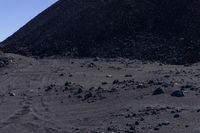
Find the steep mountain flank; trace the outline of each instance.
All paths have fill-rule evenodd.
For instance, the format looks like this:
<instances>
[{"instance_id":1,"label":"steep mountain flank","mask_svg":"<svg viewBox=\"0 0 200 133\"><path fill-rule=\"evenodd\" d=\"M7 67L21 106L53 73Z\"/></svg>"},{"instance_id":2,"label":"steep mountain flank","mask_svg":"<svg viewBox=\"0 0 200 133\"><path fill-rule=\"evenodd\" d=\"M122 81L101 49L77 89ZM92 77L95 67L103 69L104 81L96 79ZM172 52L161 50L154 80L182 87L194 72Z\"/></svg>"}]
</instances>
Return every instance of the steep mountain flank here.
<instances>
[{"instance_id":1,"label":"steep mountain flank","mask_svg":"<svg viewBox=\"0 0 200 133\"><path fill-rule=\"evenodd\" d=\"M200 45L199 41L200 31L200 0L135 0L61 0L43 12L2 43L4 51L9 52L26 55L41 56L62 55L66 55L82 57L93 57L97 56L104 57L124 57L155 61L155 60L167 63L178 64L194 63L200 61Z\"/></svg>"}]
</instances>

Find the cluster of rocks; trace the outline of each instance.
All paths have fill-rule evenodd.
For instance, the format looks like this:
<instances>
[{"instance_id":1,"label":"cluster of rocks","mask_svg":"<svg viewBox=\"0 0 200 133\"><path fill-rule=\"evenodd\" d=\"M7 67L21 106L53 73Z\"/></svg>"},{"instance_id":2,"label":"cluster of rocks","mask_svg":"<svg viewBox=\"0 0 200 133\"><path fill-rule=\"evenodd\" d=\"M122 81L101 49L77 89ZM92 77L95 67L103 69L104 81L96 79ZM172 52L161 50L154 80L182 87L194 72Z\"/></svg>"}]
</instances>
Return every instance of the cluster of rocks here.
<instances>
[{"instance_id":1,"label":"cluster of rocks","mask_svg":"<svg viewBox=\"0 0 200 133\"><path fill-rule=\"evenodd\" d=\"M117 98L121 91L131 90L142 89L149 87L148 83L136 81L132 79L128 80L122 80L124 81L115 80L111 83L113 84L108 84L108 82L102 82L101 85L103 86L86 88L78 84L70 82L67 81L64 86L57 86L54 84L48 86L43 90L46 92L52 92L56 94L57 95L61 94L65 94L68 98L74 98L78 99L82 101L85 101L89 103L94 102L98 100L102 100L108 98L113 97Z\"/></svg>"},{"instance_id":2,"label":"cluster of rocks","mask_svg":"<svg viewBox=\"0 0 200 133\"><path fill-rule=\"evenodd\" d=\"M141 110L135 111L132 110L134 109L128 108L124 109L119 112L118 114L114 113L111 115L114 117L120 117L120 119L124 118L128 120L125 121L132 121L132 123L135 123L132 126L138 129L137 127L140 127L140 129L145 130L145 129L158 131L159 130L164 127L170 126L172 124L171 122L166 120L162 120L162 117L160 117L164 114L170 114L172 119L177 119L181 117L181 113L184 111L188 111L184 109L178 109L174 107L166 106L167 107L155 106L149 106ZM152 122L153 123L148 123L148 126L143 126L146 122L146 125L148 120L149 120L149 118L154 119L154 118L158 120L158 121ZM147 121L145 121L146 119L147 119ZM157 119L161 119L159 120Z\"/></svg>"},{"instance_id":3,"label":"cluster of rocks","mask_svg":"<svg viewBox=\"0 0 200 133\"><path fill-rule=\"evenodd\" d=\"M123 133L121 132L126 133L137 133L135 128L134 124L126 124L126 126L124 128L120 127L118 126L120 125L116 125L112 124L110 125L105 129L103 129L99 131L99 129L94 129L89 132L92 133Z\"/></svg>"},{"instance_id":4,"label":"cluster of rocks","mask_svg":"<svg viewBox=\"0 0 200 133\"><path fill-rule=\"evenodd\" d=\"M171 81L164 81L160 80L160 81L149 80L147 84L151 86L148 87L152 87L155 88L152 93L152 95L161 95L167 93L165 92L170 92L170 95L173 97L183 97L185 96L185 92L192 91L197 93L194 95L199 95L200 92L198 87L197 87L193 85L191 84L193 83L179 83Z\"/></svg>"},{"instance_id":5,"label":"cluster of rocks","mask_svg":"<svg viewBox=\"0 0 200 133\"><path fill-rule=\"evenodd\" d=\"M144 82L135 81L134 79L129 79L131 80L122 80L124 81L114 80L113 83L113 87L114 87L126 90L130 90L131 88L131 90L138 89L143 89L148 87L148 84Z\"/></svg>"},{"instance_id":6,"label":"cluster of rocks","mask_svg":"<svg viewBox=\"0 0 200 133\"><path fill-rule=\"evenodd\" d=\"M173 82L168 82L151 80L145 81L144 82L140 81L136 81L133 79L129 79L131 80L122 80L124 81L114 80L111 84L107 82L102 82L101 85L103 86L96 87L86 88L80 85L70 82L66 82L63 89L63 92L67 92L69 95L69 97L75 97L81 100L81 101L94 102L97 100L102 100L107 98L113 96L117 97L120 92L124 91L129 90L131 91L140 89L141 90L148 88L157 88L152 91L152 95L154 96L159 95L168 94L173 97L184 97L185 95L185 90L188 89L186 90L198 91L198 88L192 85L188 85L188 84L180 86L179 88L175 87ZM50 90L48 87L46 90ZM49 86L50 88L53 86Z\"/></svg>"},{"instance_id":7,"label":"cluster of rocks","mask_svg":"<svg viewBox=\"0 0 200 133\"><path fill-rule=\"evenodd\" d=\"M171 96L176 97L184 97L184 92L181 90L176 90L172 92L171 95ZM154 90L152 94L153 95L157 95L164 94L165 93L163 89L162 88L158 88Z\"/></svg>"},{"instance_id":8,"label":"cluster of rocks","mask_svg":"<svg viewBox=\"0 0 200 133\"><path fill-rule=\"evenodd\" d=\"M108 128L101 131L97 130L99 129L94 129L89 132L92 133L122 133L120 132L127 133L137 133L135 128L134 124L126 124L126 128L125 126L123 129L117 125L111 125L107 127Z\"/></svg>"},{"instance_id":9,"label":"cluster of rocks","mask_svg":"<svg viewBox=\"0 0 200 133\"><path fill-rule=\"evenodd\" d=\"M89 89L77 84L70 82L66 82L64 86L58 86L54 85L54 84L49 86L45 88L45 92L52 92L57 94L62 93L66 95L67 95L68 98L74 98L78 99L82 101L85 101L89 103L94 102L98 100L102 100L114 94L117 94L118 92L119 91L113 88L109 89L105 89L101 87L93 87L89 88Z\"/></svg>"},{"instance_id":10,"label":"cluster of rocks","mask_svg":"<svg viewBox=\"0 0 200 133\"><path fill-rule=\"evenodd\" d=\"M185 89L194 90L198 90L198 88L190 85L183 85L179 87L181 88L174 87L174 83L172 82L168 83L168 82L161 81L157 81L151 80L144 82L142 82L136 81L132 79L130 80L122 80L124 81L114 80L113 83L113 87L117 88L119 91L119 87L120 89L129 90L141 89L150 88L157 88L153 90L152 95L158 95L165 94L166 92L166 90L171 90L170 96L171 95L173 97L183 97L185 96L184 91Z\"/></svg>"},{"instance_id":11,"label":"cluster of rocks","mask_svg":"<svg viewBox=\"0 0 200 133\"><path fill-rule=\"evenodd\" d=\"M70 82L66 82L65 85L65 90L63 90L72 94L70 95L72 95L78 98L79 99L83 100L81 101L93 102L97 100L102 100L108 97L109 96L113 95L113 93L117 94L118 92L118 90L113 88L109 89L105 89L101 87L92 87L88 89Z\"/></svg>"}]
</instances>

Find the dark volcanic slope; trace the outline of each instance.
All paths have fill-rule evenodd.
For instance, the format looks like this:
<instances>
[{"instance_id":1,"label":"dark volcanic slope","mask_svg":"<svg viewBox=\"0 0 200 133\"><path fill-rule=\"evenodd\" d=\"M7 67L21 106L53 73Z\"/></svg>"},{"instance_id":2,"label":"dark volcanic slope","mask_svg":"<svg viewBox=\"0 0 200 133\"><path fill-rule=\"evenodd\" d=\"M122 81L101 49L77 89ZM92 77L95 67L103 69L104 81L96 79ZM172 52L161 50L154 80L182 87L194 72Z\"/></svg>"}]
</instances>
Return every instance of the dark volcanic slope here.
<instances>
[{"instance_id":1,"label":"dark volcanic slope","mask_svg":"<svg viewBox=\"0 0 200 133\"><path fill-rule=\"evenodd\" d=\"M35 18L13 35L3 42L4 51L27 55L45 56L54 55L69 55L85 57L90 56L113 57L118 56L135 58L145 60L156 60L168 63L180 64L196 62L200 60L200 47L199 43L200 27L200 0L115 0L61 0Z\"/></svg>"}]
</instances>

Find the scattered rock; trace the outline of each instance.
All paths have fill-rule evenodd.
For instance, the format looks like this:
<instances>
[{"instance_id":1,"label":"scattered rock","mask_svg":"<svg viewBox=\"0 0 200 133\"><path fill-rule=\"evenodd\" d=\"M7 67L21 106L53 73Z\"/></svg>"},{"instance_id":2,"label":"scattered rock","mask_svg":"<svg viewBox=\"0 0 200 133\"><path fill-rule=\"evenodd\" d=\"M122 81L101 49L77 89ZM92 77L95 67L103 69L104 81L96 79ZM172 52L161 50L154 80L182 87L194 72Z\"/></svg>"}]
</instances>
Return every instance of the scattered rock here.
<instances>
[{"instance_id":1,"label":"scattered rock","mask_svg":"<svg viewBox=\"0 0 200 133\"><path fill-rule=\"evenodd\" d=\"M10 97L11 96L15 96L16 94L13 92L9 92Z\"/></svg>"},{"instance_id":2,"label":"scattered rock","mask_svg":"<svg viewBox=\"0 0 200 133\"><path fill-rule=\"evenodd\" d=\"M97 66L93 63L90 63L86 66L90 68L96 67Z\"/></svg>"},{"instance_id":3,"label":"scattered rock","mask_svg":"<svg viewBox=\"0 0 200 133\"><path fill-rule=\"evenodd\" d=\"M132 75L130 74L126 74L125 77L132 77Z\"/></svg>"},{"instance_id":4,"label":"scattered rock","mask_svg":"<svg viewBox=\"0 0 200 133\"><path fill-rule=\"evenodd\" d=\"M167 122L159 123L158 126L160 127L170 125L170 122L166 121Z\"/></svg>"},{"instance_id":5,"label":"scattered rock","mask_svg":"<svg viewBox=\"0 0 200 133\"><path fill-rule=\"evenodd\" d=\"M139 83L137 86L137 88L141 88L139 89L144 88L145 88L145 85L143 83Z\"/></svg>"},{"instance_id":6,"label":"scattered rock","mask_svg":"<svg viewBox=\"0 0 200 133\"><path fill-rule=\"evenodd\" d=\"M119 80L115 80L114 79L113 84L118 84L119 82Z\"/></svg>"},{"instance_id":7,"label":"scattered rock","mask_svg":"<svg viewBox=\"0 0 200 133\"><path fill-rule=\"evenodd\" d=\"M181 86L182 89L187 88L193 88L193 86L188 84L184 86Z\"/></svg>"},{"instance_id":8,"label":"scattered rock","mask_svg":"<svg viewBox=\"0 0 200 133\"><path fill-rule=\"evenodd\" d=\"M188 126L190 125L185 125L186 128L190 127Z\"/></svg>"},{"instance_id":9,"label":"scattered rock","mask_svg":"<svg viewBox=\"0 0 200 133\"><path fill-rule=\"evenodd\" d=\"M154 85L156 83L152 80L149 80L148 83L150 85Z\"/></svg>"},{"instance_id":10,"label":"scattered rock","mask_svg":"<svg viewBox=\"0 0 200 133\"><path fill-rule=\"evenodd\" d=\"M168 78L170 77L170 75L166 75L163 77Z\"/></svg>"},{"instance_id":11,"label":"scattered rock","mask_svg":"<svg viewBox=\"0 0 200 133\"><path fill-rule=\"evenodd\" d=\"M104 85L109 84L107 82L103 82L100 84Z\"/></svg>"},{"instance_id":12,"label":"scattered rock","mask_svg":"<svg viewBox=\"0 0 200 133\"><path fill-rule=\"evenodd\" d=\"M99 61L101 59L99 57L95 57L93 60L94 61Z\"/></svg>"},{"instance_id":13,"label":"scattered rock","mask_svg":"<svg viewBox=\"0 0 200 133\"><path fill-rule=\"evenodd\" d=\"M59 76L61 77L65 75L63 74L62 72Z\"/></svg>"},{"instance_id":14,"label":"scattered rock","mask_svg":"<svg viewBox=\"0 0 200 133\"><path fill-rule=\"evenodd\" d=\"M153 95L157 95L164 94L164 90L161 88L157 88L157 89L153 91Z\"/></svg>"},{"instance_id":15,"label":"scattered rock","mask_svg":"<svg viewBox=\"0 0 200 133\"><path fill-rule=\"evenodd\" d=\"M155 127L154 130L157 131L160 129L157 127Z\"/></svg>"},{"instance_id":16,"label":"scattered rock","mask_svg":"<svg viewBox=\"0 0 200 133\"><path fill-rule=\"evenodd\" d=\"M121 70L123 68L120 67L111 66L107 67L115 70Z\"/></svg>"},{"instance_id":17,"label":"scattered rock","mask_svg":"<svg viewBox=\"0 0 200 133\"><path fill-rule=\"evenodd\" d=\"M72 84L71 83L71 82L66 81L65 83L65 87L66 87Z\"/></svg>"},{"instance_id":18,"label":"scattered rock","mask_svg":"<svg viewBox=\"0 0 200 133\"><path fill-rule=\"evenodd\" d=\"M139 125L139 122L137 121L136 120L135 125Z\"/></svg>"},{"instance_id":19,"label":"scattered rock","mask_svg":"<svg viewBox=\"0 0 200 133\"><path fill-rule=\"evenodd\" d=\"M54 86L55 88L55 85L51 85L49 86L44 90L47 92L53 89Z\"/></svg>"},{"instance_id":20,"label":"scattered rock","mask_svg":"<svg viewBox=\"0 0 200 133\"><path fill-rule=\"evenodd\" d=\"M183 91L179 90L177 90L171 93L171 96L176 97L184 97L184 95Z\"/></svg>"},{"instance_id":21,"label":"scattered rock","mask_svg":"<svg viewBox=\"0 0 200 133\"><path fill-rule=\"evenodd\" d=\"M69 74L68 77L73 77L73 75L71 74Z\"/></svg>"},{"instance_id":22,"label":"scattered rock","mask_svg":"<svg viewBox=\"0 0 200 133\"><path fill-rule=\"evenodd\" d=\"M83 100L86 100L92 97L92 93L91 92L87 92L85 95Z\"/></svg>"},{"instance_id":23,"label":"scattered rock","mask_svg":"<svg viewBox=\"0 0 200 133\"><path fill-rule=\"evenodd\" d=\"M180 116L179 114L176 114L172 117L177 118L181 117Z\"/></svg>"},{"instance_id":24,"label":"scattered rock","mask_svg":"<svg viewBox=\"0 0 200 133\"><path fill-rule=\"evenodd\" d=\"M125 133L136 133L136 131L135 126L134 126L131 124L127 124L125 125L129 127L129 129L125 130Z\"/></svg>"},{"instance_id":25,"label":"scattered rock","mask_svg":"<svg viewBox=\"0 0 200 133\"><path fill-rule=\"evenodd\" d=\"M84 91L80 88L73 94L76 95L82 93Z\"/></svg>"},{"instance_id":26,"label":"scattered rock","mask_svg":"<svg viewBox=\"0 0 200 133\"><path fill-rule=\"evenodd\" d=\"M108 78L112 78L114 76L110 75L105 76Z\"/></svg>"}]
</instances>

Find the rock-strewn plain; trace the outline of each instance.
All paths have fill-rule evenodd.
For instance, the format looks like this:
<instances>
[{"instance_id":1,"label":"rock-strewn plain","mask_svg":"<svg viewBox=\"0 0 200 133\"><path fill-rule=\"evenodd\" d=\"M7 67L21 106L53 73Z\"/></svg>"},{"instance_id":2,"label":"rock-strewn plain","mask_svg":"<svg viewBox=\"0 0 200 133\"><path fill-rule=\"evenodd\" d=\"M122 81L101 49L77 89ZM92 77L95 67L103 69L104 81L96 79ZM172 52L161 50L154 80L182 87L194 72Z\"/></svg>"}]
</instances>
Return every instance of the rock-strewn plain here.
<instances>
[{"instance_id":1,"label":"rock-strewn plain","mask_svg":"<svg viewBox=\"0 0 200 133\"><path fill-rule=\"evenodd\" d=\"M200 132L199 126L200 114L200 87L199 80L200 76L199 63L190 66L182 65L178 66L174 65L166 65L158 63L140 61L121 58L110 59L92 58L78 59L51 57L41 59L37 59L11 54L5 54L5 56L13 59L8 65L0 68L0 133L10 133L14 131L18 133L110 133L167 133L171 132L176 133L196 133Z\"/></svg>"}]
</instances>

